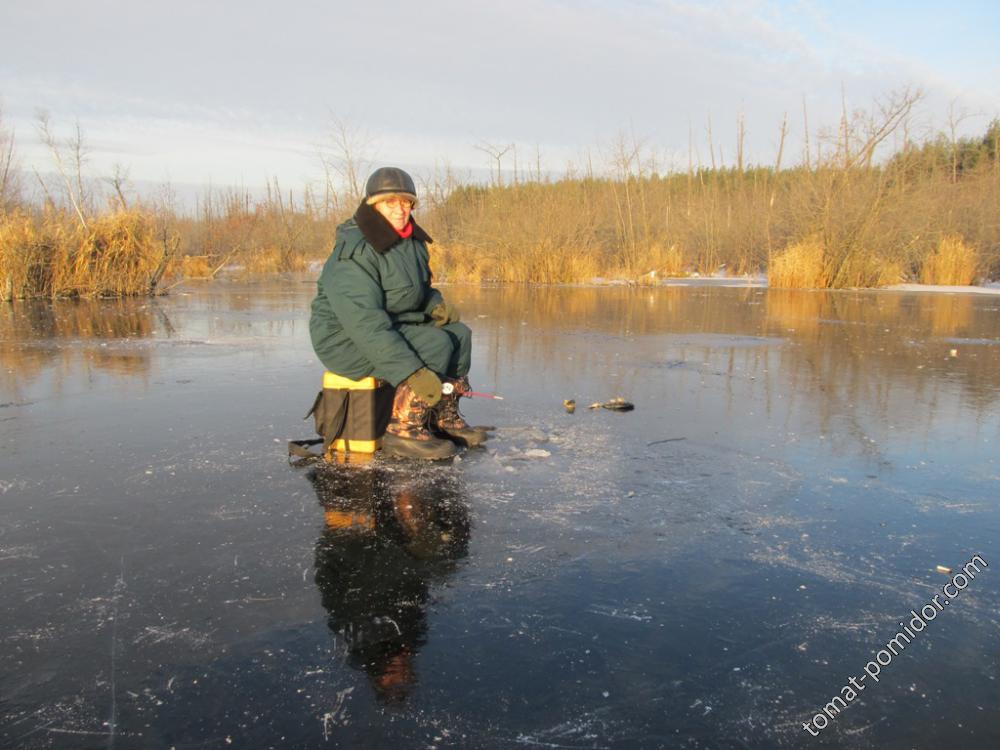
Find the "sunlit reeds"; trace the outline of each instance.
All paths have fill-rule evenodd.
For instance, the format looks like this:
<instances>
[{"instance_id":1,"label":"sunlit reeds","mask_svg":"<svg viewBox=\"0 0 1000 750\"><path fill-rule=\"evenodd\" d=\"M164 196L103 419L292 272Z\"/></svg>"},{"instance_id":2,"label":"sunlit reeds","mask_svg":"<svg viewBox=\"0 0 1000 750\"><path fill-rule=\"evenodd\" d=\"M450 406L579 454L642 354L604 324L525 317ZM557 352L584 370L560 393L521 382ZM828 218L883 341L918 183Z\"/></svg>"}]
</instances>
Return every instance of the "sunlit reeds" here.
<instances>
[{"instance_id":1,"label":"sunlit reeds","mask_svg":"<svg viewBox=\"0 0 1000 750\"><path fill-rule=\"evenodd\" d=\"M918 278L926 257L937 250L935 238L943 232L962 234L967 244L980 248L981 271L1000 274L1000 227L992 217L1000 214L1000 171L985 163L953 182L947 172L914 172L912 163L843 168L827 163L783 170L699 170L691 173L631 178L627 202L623 187L609 179L569 178L552 182L472 188L459 186L434 206L426 220L432 234L449 250L437 253L435 272L454 280L480 281L586 282L596 277L633 279L642 282L694 272L704 275L767 272L773 285L815 288L877 287ZM541 263L539 252L554 256Z\"/></svg>"},{"instance_id":2,"label":"sunlit reeds","mask_svg":"<svg viewBox=\"0 0 1000 750\"><path fill-rule=\"evenodd\" d=\"M179 257L171 267L171 276L180 276L186 279L195 279L199 280L212 278L214 269L211 263L211 257L204 255L187 255Z\"/></svg>"},{"instance_id":3,"label":"sunlit reeds","mask_svg":"<svg viewBox=\"0 0 1000 750\"><path fill-rule=\"evenodd\" d=\"M776 288L824 288L829 286L829 275L823 243L818 237L813 236L788 246L772 258L768 268L768 286Z\"/></svg>"},{"instance_id":4,"label":"sunlit reeds","mask_svg":"<svg viewBox=\"0 0 1000 750\"><path fill-rule=\"evenodd\" d=\"M269 275L286 272L294 272L304 270L308 262L304 254L274 247L267 247L257 249L246 257L243 270L246 274L254 276Z\"/></svg>"},{"instance_id":5,"label":"sunlit reeds","mask_svg":"<svg viewBox=\"0 0 1000 750\"><path fill-rule=\"evenodd\" d=\"M942 238L935 252L926 257L921 268L921 282L925 284L938 285L969 285L975 281L979 262L978 254L975 248L965 243L961 236L951 235Z\"/></svg>"},{"instance_id":6,"label":"sunlit reeds","mask_svg":"<svg viewBox=\"0 0 1000 750\"><path fill-rule=\"evenodd\" d=\"M118 297L152 293L165 266L167 245L156 236L154 216L138 209L114 211L94 216L85 227L68 214L50 209L40 213L19 209L0 216L0 296L4 299L39 297Z\"/></svg>"}]
</instances>

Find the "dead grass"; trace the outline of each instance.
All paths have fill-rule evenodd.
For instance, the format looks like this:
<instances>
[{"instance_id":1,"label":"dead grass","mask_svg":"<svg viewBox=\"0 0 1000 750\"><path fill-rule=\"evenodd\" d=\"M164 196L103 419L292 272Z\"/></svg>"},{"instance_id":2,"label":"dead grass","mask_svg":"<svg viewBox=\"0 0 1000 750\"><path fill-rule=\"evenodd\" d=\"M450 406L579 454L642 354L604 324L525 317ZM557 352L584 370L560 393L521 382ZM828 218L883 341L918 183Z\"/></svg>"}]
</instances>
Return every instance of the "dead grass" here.
<instances>
[{"instance_id":1,"label":"dead grass","mask_svg":"<svg viewBox=\"0 0 1000 750\"><path fill-rule=\"evenodd\" d=\"M965 243L960 235L949 235L941 239L935 252L925 259L921 269L921 282L925 284L940 285L970 285L975 281L979 264L979 256L975 248Z\"/></svg>"},{"instance_id":2,"label":"dead grass","mask_svg":"<svg viewBox=\"0 0 1000 750\"><path fill-rule=\"evenodd\" d=\"M304 271L309 261L301 254L284 251L273 247L259 249L249 254L246 258L244 266L245 273L249 275L268 275L287 272Z\"/></svg>"},{"instance_id":3,"label":"dead grass","mask_svg":"<svg viewBox=\"0 0 1000 750\"><path fill-rule=\"evenodd\" d=\"M156 218L140 209L110 212L93 217L85 228L70 215L50 210L40 214L18 210L0 216L0 297L7 299L38 297L87 297L96 296L117 297L152 293L166 261L166 245L156 237Z\"/></svg>"},{"instance_id":4,"label":"dead grass","mask_svg":"<svg viewBox=\"0 0 1000 750\"><path fill-rule=\"evenodd\" d=\"M773 288L826 288L831 284L823 242L820 238L813 236L791 245L773 257L768 269L768 285Z\"/></svg>"},{"instance_id":5,"label":"dead grass","mask_svg":"<svg viewBox=\"0 0 1000 750\"><path fill-rule=\"evenodd\" d=\"M677 277L687 275L684 255L675 243L666 248L660 243L653 243L648 252L648 261L654 267L650 270L660 277Z\"/></svg>"},{"instance_id":6,"label":"dead grass","mask_svg":"<svg viewBox=\"0 0 1000 750\"><path fill-rule=\"evenodd\" d=\"M871 252L864 248L857 248L845 253L837 262L831 281L827 284L827 288L878 288L905 281L901 260L883 256L876 252Z\"/></svg>"},{"instance_id":7,"label":"dead grass","mask_svg":"<svg viewBox=\"0 0 1000 750\"><path fill-rule=\"evenodd\" d=\"M877 288L904 281L903 264L900 259L888 258L862 248L849 248L836 254L826 251L827 243L817 236L811 236L799 242L793 243L772 258L768 271L768 285L773 288L799 289L854 288Z\"/></svg>"},{"instance_id":8,"label":"dead grass","mask_svg":"<svg viewBox=\"0 0 1000 750\"><path fill-rule=\"evenodd\" d=\"M456 242L444 244L435 242L429 246L430 264L437 279L453 282L479 283L498 280L496 276L497 270L495 260L486 256L477 248L470 245Z\"/></svg>"},{"instance_id":9,"label":"dead grass","mask_svg":"<svg viewBox=\"0 0 1000 750\"><path fill-rule=\"evenodd\" d=\"M189 279L207 279L212 278L214 269L210 256L204 255L187 255L180 258L179 261L172 270L172 275L179 275L184 278Z\"/></svg>"}]
</instances>

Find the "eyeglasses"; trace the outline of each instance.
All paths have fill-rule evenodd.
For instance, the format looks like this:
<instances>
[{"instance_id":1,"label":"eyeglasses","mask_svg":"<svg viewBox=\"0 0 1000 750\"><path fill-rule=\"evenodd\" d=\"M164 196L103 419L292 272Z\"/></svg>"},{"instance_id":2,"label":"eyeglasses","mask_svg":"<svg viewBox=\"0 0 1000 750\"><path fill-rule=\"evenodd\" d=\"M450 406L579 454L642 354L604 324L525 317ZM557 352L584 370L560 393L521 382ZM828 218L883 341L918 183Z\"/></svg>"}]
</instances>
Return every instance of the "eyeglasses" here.
<instances>
[{"instance_id":1,"label":"eyeglasses","mask_svg":"<svg viewBox=\"0 0 1000 750\"><path fill-rule=\"evenodd\" d=\"M393 197L380 202L392 209L408 210L412 210L414 204L412 200L397 197Z\"/></svg>"}]
</instances>

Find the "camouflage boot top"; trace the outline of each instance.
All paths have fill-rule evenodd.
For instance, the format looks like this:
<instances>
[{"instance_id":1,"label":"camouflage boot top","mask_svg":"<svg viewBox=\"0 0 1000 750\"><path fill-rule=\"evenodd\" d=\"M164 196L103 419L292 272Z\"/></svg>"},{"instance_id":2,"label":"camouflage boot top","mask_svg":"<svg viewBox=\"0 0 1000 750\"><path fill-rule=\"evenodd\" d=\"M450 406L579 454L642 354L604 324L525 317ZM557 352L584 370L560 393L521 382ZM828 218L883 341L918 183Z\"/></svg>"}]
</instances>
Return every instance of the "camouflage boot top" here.
<instances>
[{"instance_id":1,"label":"camouflage boot top","mask_svg":"<svg viewBox=\"0 0 1000 750\"><path fill-rule=\"evenodd\" d=\"M470 426L460 413L458 404L460 396L471 389L467 377L456 379L446 378L445 382L450 383L455 387L451 394L443 395L440 401L434 408L434 416L438 430L460 443L472 448L483 443L488 437L487 431L481 428Z\"/></svg>"},{"instance_id":2,"label":"camouflage boot top","mask_svg":"<svg viewBox=\"0 0 1000 750\"><path fill-rule=\"evenodd\" d=\"M414 396L411 388L404 383L397 387L394 399L391 420L386 429L387 433L416 440L429 440L434 438L427 428L430 411L430 407Z\"/></svg>"},{"instance_id":3,"label":"camouflage boot top","mask_svg":"<svg viewBox=\"0 0 1000 750\"><path fill-rule=\"evenodd\" d=\"M470 427L459 411L459 399L463 393L471 389L466 378L456 379L445 378L444 382L453 384L455 390L450 394L442 395L440 402L434 408L438 426L444 429L464 429Z\"/></svg>"}]
</instances>

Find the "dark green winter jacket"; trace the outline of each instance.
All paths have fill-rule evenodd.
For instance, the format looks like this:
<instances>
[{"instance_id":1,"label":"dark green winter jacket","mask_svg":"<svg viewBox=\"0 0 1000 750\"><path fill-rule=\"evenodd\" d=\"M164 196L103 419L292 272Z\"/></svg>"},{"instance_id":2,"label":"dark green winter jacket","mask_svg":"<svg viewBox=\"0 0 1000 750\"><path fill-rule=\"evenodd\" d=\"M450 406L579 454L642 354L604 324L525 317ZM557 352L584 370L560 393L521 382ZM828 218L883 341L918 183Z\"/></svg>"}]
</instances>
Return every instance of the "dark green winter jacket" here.
<instances>
[{"instance_id":1,"label":"dark green winter jacket","mask_svg":"<svg viewBox=\"0 0 1000 750\"><path fill-rule=\"evenodd\" d=\"M363 203L353 217L338 227L333 251L325 264L318 281L318 292L311 307L310 334L314 349L326 369L354 380L374 374L396 386L424 364L397 330L398 325L429 323L431 310L443 301L441 293L432 287L427 245L432 239L414 222L412 237L402 239L388 221L372 207Z\"/></svg>"}]
</instances>

